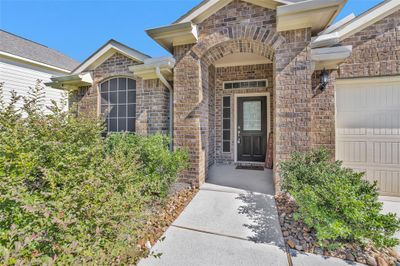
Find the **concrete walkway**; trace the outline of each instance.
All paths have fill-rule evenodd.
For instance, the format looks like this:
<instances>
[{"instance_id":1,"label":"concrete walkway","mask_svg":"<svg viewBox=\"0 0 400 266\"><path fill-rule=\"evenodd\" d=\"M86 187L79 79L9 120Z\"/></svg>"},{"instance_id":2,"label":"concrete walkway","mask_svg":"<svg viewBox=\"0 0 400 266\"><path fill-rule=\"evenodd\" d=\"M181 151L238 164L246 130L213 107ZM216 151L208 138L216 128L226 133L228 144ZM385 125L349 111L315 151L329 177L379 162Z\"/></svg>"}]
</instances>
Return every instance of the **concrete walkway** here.
<instances>
[{"instance_id":1,"label":"concrete walkway","mask_svg":"<svg viewBox=\"0 0 400 266\"><path fill-rule=\"evenodd\" d=\"M383 204L383 213L395 213L400 220L400 197L385 197L383 196L379 198ZM400 231L398 231L396 235L398 239L399 238L400 240ZM400 245L399 247L398 245L396 249L399 254L400 252Z\"/></svg>"},{"instance_id":2,"label":"concrete walkway","mask_svg":"<svg viewBox=\"0 0 400 266\"><path fill-rule=\"evenodd\" d=\"M274 197L274 190L271 171L237 170L232 166L214 166L210 171L210 177L194 198L164 235L164 240L158 242L152 249L153 254L161 254L161 258L149 257L140 261L138 266L225 266L292 265L297 266L330 265L334 266L361 265L334 258L329 258L312 254L308 254L290 250L290 257L287 253L280 227Z\"/></svg>"},{"instance_id":3,"label":"concrete walkway","mask_svg":"<svg viewBox=\"0 0 400 266\"><path fill-rule=\"evenodd\" d=\"M162 254L160 258L148 258L140 261L139 266L152 265L191 266L224 265L228 266L241 265L288 265L288 260L280 227L273 194L272 172L268 171L244 170L237 170L230 166L218 166L211 169L209 178L192 201L165 234L165 240L158 242L151 251Z\"/></svg>"}]
</instances>

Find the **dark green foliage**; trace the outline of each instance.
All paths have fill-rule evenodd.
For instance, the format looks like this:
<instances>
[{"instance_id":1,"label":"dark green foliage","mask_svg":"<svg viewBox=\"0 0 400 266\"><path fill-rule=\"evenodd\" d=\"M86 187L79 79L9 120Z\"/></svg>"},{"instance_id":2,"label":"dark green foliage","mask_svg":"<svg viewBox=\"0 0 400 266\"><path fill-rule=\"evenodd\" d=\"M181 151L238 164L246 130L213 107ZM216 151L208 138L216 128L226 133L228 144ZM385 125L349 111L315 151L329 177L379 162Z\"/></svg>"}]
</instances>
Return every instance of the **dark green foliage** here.
<instances>
[{"instance_id":1,"label":"dark green foliage","mask_svg":"<svg viewBox=\"0 0 400 266\"><path fill-rule=\"evenodd\" d=\"M174 181L179 171L186 167L186 153L181 151L170 152L167 145L167 139L159 135L149 138L123 134L112 135L106 138L102 138L103 124L101 120L73 116L56 105L44 113L42 104L43 90L39 84L30 91L30 96L22 99L14 95L11 104L6 104L0 99L0 252L1 264L39 264L55 262L59 264L133 264L137 259L140 252L136 245L144 222L143 209L154 200L166 195L169 184ZM15 107L19 101L24 103L22 108ZM2 93L0 85L0 97Z\"/></svg>"},{"instance_id":2,"label":"dark green foliage","mask_svg":"<svg viewBox=\"0 0 400 266\"><path fill-rule=\"evenodd\" d=\"M378 199L378 195L376 183L372 184L362 179L364 173L357 173L352 170L342 167L342 162L331 162L329 153L324 148L304 154L298 153L293 154L291 160L281 163L282 184L283 190L293 196L299 206L298 216L309 226L316 229L318 240L324 244L326 239L333 245L348 243L357 243L363 245L373 244L377 247L393 247L399 242L394 236L395 232L400 229L400 222L394 214L385 215L381 214L382 204Z\"/></svg>"}]
</instances>

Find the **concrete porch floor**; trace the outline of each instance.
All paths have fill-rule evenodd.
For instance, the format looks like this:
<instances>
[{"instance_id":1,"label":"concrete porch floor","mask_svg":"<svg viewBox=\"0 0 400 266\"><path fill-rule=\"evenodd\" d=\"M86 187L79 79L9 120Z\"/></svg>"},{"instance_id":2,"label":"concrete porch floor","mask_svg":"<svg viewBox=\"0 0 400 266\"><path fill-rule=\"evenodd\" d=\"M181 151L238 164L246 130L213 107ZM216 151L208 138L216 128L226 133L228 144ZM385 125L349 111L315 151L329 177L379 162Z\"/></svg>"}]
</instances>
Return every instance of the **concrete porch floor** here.
<instances>
[{"instance_id":1,"label":"concrete porch floor","mask_svg":"<svg viewBox=\"0 0 400 266\"><path fill-rule=\"evenodd\" d=\"M211 166L209 170L209 177L207 178L205 186L212 187L212 185L221 186L225 187L227 189L236 189L266 194L269 195L274 195L275 191L273 177L273 171L268 169L263 170L265 171L253 170L238 170L235 165L230 165L216 164Z\"/></svg>"}]
</instances>

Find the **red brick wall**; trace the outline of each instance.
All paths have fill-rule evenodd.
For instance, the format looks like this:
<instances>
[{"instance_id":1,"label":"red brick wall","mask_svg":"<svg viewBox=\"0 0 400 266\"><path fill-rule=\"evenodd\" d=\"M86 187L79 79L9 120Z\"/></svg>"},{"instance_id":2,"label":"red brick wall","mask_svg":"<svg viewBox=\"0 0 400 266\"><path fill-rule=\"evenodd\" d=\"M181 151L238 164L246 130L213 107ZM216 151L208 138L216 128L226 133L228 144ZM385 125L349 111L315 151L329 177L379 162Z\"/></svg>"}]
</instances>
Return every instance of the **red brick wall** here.
<instances>
[{"instance_id":1,"label":"red brick wall","mask_svg":"<svg viewBox=\"0 0 400 266\"><path fill-rule=\"evenodd\" d=\"M311 113L312 117L311 124L311 148L315 149L323 146L329 149L332 153L332 157L334 157L335 151L335 86L335 82L337 75L337 70L329 71L330 81L324 91L316 90L311 100ZM320 77L321 71L315 71L312 77L312 87L314 90L317 89L320 83Z\"/></svg>"},{"instance_id":2,"label":"red brick wall","mask_svg":"<svg viewBox=\"0 0 400 266\"><path fill-rule=\"evenodd\" d=\"M142 87L137 87L137 108L136 133L143 135L151 135L157 133L169 134L169 109L170 93L168 88L158 79L154 79L152 80L144 80L142 83Z\"/></svg>"},{"instance_id":3,"label":"red brick wall","mask_svg":"<svg viewBox=\"0 0 400 266\"><path fill-rule=\"evenodd\" d=\"M116 53L92 71L94 84L90 87L85 87L70 96L70 103L76 106L79 115L85 115L98 116L98 87L101 82L110 78L121 76L128 77L136 80L136 118L136 125L137 133L145 135L157 133L156 132L169 133L169 90L158 80L148 80L144 81L137 77L133 73L129 71L129 67L139 63L119 53Z\"/></svg>"},{"instance_id":4,"label":"red brick wall","mask_svg":"<svg viewBox=\"0 0 400 266\"><path fill-rule=\"evenodd\" d=\"M311 140L310 136L311 126L311 107L312 89L311 76L313 71L310 53L309 43L311 39L311 29L294 30L281 33L285 40L275 51L275 89L274 87L275 110L274 150L275 176L274 174L276 190L280 190L280 179L278 163L289 158L294 151L307 151L311 146Z\"/></svg>"}]
</instances>

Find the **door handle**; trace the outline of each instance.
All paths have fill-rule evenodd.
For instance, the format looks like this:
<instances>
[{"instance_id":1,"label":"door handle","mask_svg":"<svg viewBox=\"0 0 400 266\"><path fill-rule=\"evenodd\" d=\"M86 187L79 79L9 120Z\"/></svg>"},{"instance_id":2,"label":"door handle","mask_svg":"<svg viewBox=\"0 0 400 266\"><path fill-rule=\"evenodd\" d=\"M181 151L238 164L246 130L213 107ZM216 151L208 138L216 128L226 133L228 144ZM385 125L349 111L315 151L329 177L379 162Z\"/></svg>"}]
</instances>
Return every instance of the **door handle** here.
<instances>
[{"instance_id":1,"label":"door handle","mask_svg":"<svg viewBox=\"0 0 400 266\"><path fill-rule=\"evenodd\" d=\"M240 144L241 144L241 137L238 137L237 143Z\"/></svg>"}]
</instances>

